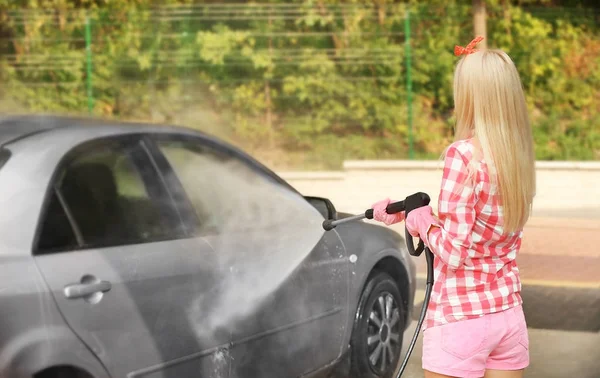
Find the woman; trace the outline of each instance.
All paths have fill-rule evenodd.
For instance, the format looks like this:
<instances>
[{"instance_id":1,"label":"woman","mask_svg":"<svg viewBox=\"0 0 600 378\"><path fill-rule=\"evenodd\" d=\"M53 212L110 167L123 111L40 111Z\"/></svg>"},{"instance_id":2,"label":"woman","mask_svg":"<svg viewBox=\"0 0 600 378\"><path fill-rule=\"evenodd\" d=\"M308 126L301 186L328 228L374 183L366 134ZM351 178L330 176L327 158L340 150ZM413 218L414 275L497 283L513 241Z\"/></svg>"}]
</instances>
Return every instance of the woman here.
<instances>
[{"instance_id":1,"label":"woman","mask_svg":"<svg viewBox=\"0 0 600 378\"><path fill-rule=\"evenodd\" d=\"M477 51L474 46L484 38L478 37L465 48L455 46L455 55L463 56L456 66L454 78L454 95L456 119L455 140L446 150L437 217L429 206L409 212L405 225L413 236L421 238L434 254L435 281L423 330L423 366L426 378L442 377L487 378L519 378L529 363L529 347L527 326L522 307L521 282L516 260L521 244L524 226L530 215L535 189L535 161L533 143L521 81L515 65L507 54L498 50ZM389 198L374 204L374 219L390 225L404 220L404 213L389 215L385 211Z\"/></svg>"}]
</instances>

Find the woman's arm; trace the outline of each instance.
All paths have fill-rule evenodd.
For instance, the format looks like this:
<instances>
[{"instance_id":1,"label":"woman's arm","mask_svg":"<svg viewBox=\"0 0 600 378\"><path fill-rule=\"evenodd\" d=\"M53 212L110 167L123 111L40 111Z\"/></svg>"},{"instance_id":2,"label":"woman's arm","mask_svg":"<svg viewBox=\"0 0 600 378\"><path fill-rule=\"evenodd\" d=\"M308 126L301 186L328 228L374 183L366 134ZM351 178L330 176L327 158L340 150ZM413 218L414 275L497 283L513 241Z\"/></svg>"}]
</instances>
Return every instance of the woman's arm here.
<instances>
[{"instance_id":1,"label":"woman's arm","mask_svg":"<svg viewBox=\"0 0 600 378\"><path fill-rule=\"evenodd\" d=\"M469 161L465 155L466 151L464 147L466 144L454 144L448 149L445 159L445 164L439 197L438 214L438 227L431 227L427 235L431 251L439 258L452 270L456 270L461 267L468 256L468 251L472 244L472 231L476 215L475 210L476 196L474 184L474 180L468 180L468 165Z\"/></svg>"}]
</instances>

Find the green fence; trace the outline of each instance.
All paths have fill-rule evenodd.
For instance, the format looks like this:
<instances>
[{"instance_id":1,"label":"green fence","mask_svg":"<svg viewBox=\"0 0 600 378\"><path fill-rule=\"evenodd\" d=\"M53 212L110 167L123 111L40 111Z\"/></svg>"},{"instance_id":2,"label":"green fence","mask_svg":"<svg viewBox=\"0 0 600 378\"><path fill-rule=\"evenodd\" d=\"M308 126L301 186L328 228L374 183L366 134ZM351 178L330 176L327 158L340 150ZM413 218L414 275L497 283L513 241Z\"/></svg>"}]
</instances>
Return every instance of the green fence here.
<instances>
[{"instance_id":1,"label":"green fence","mask_svg":"<svg viewBox=\"0 0 600 378\"><path fill-rule=\"evenodd\" d=\"M365 145L362 141L340 147L353 150L360 157L420 157L428 148L438 152L437 144L451 135L451 73L456 61L452 54L454 44L466 44L472 37L470 6L409 7L404 4L324 4L305 1L293 3L237 4L196 4L137 9L129 7L89 10L20 10L7 12L0 35L0 72L2 83L2 112L86 113L99 117L180 123L218 133L225 129L252 145L302 150L319 143L333 145L337 139L370 138L379 140L375 145ZM528 38L541 46L553 40L564 25L597 32L598 12L539 9L537 13L516 8L490 8L488 29L492 43L509 49L524 72L524 84L535 107L539 91L552 92L546 81L548 72L554 70L543 56L536 58L536 50L513 35L524 25L533 30ZM505 39L504 29L513 34L512 40ZM376 156L363 152L369 148L378 151Z\"/></svg>"},{"instance_id":2,"label":"green fence","mask_svg":"<svg viewBox=\"0 0 600 378\"><path fill-rule=\"evenodd\" d=\"M114 14L108 11L19 11L10 13L9 24L20 36L9 40L20 53L4 55L4 69L9 73L5 93L31 111L82 112L85 103L90 114L98 116L118 116L153 119L152 110L171 86L179 87L180 104L194 92L204 92L202 98L218 92L221 98L210 103L233 117L238 127L249 129L263 136L276 128L287 128L291 134L344 125L356 129L378 129L377 123L386 122L389 128L401 128L407 137L409 156L413 158L411 58L410 9L403 5L389 5L383 10L371 4L329 5L323 7L299 3L295 4L217 4L162 7ZM381 114L384 120L359 114L343 114L347 103L361 101L365 94L394 108L397 114ZM128 109L117 108L121 96L134 96ZM328 100L336 98L331 108L317 104ZM255 109L249 109L244 102L253 100ZM369 112L368 106L356 106L358 111ZM345 27L343 22L356 22L356 27ZM383 95L381 85L390 92Z\"/></svg>"}]
</instances>

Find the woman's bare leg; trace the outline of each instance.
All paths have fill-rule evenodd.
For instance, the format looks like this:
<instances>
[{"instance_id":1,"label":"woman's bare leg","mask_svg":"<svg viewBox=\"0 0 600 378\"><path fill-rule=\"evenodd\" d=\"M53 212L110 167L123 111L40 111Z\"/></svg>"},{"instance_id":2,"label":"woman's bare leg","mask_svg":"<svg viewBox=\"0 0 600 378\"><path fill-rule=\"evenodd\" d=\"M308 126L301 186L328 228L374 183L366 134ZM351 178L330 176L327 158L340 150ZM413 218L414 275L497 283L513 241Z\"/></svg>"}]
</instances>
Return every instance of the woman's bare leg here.
<instances>
[{"instance_id":1,"label":"woman's bare leg","mask_svg":"<svg viewBox=\"0 0 600 378\"><path fill-rule=\"evenodd\" d=\"M484 378L522 378L523 376L523 371L525 370L488 370L490 369L486 370Z\"/></svg>"},{"instance_id":2,"label":"woman's bare leg","mask_svg":"<svg viewBox=\"0 0 600 378\"><path fill-rule=\"evenodd\" d=\"M486 370L484 378L522 378L524 370ZM456 377L448 376L432 372L425 370L425 378L458 378Z\"/></svg>"},{"instance_id":3,"label":"woman's bare leg","mask_svg":"<svg viewBox=\"0 0 600 378\"><path fill-rule=\"evenodd\" d=\"M449 376L436 373L426 370L424 370L425 376L425 378L459 378L457 377Z\"/></svg>"}]
</instances>

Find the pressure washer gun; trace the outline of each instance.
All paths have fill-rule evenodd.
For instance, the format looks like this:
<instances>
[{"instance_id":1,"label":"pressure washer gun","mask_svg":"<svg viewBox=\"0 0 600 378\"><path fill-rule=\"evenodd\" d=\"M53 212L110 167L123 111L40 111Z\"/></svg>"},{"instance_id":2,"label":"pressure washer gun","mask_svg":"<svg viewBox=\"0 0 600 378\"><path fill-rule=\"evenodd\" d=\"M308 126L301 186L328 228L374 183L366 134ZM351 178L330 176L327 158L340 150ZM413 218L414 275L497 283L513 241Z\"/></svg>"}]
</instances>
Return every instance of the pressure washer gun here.
<instances>
[{"instance_id":1,"label":"pressure washer gun","mask_svg":"<svg viewBox=\"0 0 600 378\"><path fill-rule=\"evenodd\" d=\"M411 354L415 346L421 328L423 323L428 305L434 280L433 275L433 255L429 248L425 247L423 242L420 238L416 249L414 245L413 237L405 226L405 237L409 254L413 256L420 256L424 250L427 264L427 275L425 296L416 329L403 362L395 378L400 378L406 367ZM405 198L405 200L392 203L386 207L386 213L391 214L398 213L404 211L407 217L409 212L420 207L427 206L430 202L430 197L425 193L419 192ZM322 225L325 231L330 231L340 224L365 219L373 219L373 209L368 209L362 214L357 215L337 220L325 220Z\"/></svg>"}]
</instances>

